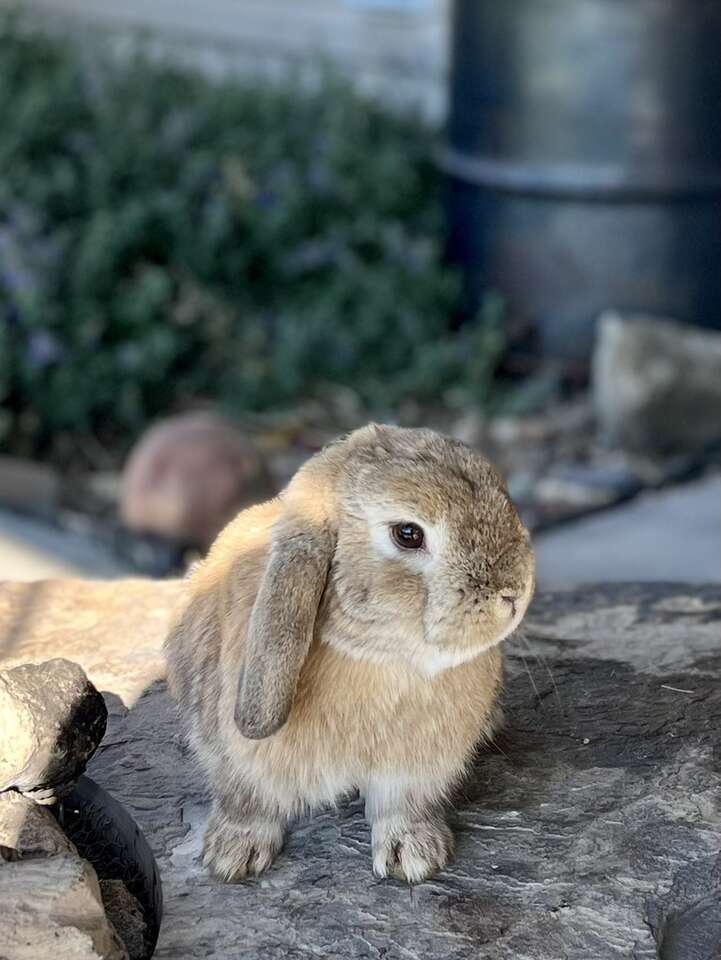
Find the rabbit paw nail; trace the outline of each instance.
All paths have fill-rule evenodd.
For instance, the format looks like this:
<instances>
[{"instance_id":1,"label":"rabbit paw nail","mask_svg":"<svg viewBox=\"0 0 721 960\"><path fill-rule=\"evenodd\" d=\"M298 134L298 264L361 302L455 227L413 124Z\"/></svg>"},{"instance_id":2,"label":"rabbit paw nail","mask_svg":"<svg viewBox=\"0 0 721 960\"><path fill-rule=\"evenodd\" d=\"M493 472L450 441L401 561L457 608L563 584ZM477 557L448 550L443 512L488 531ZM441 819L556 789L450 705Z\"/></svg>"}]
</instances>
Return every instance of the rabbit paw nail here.
<instances>
[{"instance_id":1,"label":"rabbit paw nail","mask_svg":"<svg viewBox=\"0 0 721 960\"><path fill-rule=\"evenodd\" d=\"M214 877L226 883L236 883L248 877L258 875L270 867L282 847L283 839L283 831L279 825L271 821L256 821L248 823L236 823L228 820L212 817L205 836L203 863Z\"/></svg>"},{"instance_id":2,"label":"rabbit paw nail","mask_svg":"<svg viewBox=\"0 0 721 960\"><path fill-rule=\"evenodd\" d=\"M409 822L388 820L375 824L373 828L373 870L377 877L392 877L411 883L421 882L446 865L452 853L454 844L452 832L443 821L423 821Z\"/></svg>"}]
</instances>

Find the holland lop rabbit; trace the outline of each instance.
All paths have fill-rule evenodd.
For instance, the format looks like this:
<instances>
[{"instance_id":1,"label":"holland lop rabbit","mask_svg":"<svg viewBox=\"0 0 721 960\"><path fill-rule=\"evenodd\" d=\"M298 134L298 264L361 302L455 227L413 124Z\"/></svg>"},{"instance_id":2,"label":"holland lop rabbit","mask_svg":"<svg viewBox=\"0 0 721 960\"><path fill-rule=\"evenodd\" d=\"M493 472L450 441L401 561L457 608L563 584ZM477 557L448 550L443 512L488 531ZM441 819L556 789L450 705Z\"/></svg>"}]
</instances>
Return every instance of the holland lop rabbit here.
<instances>
[{"instance_id":1,"label":"holland lop rabbit","mask_svg":"<svg viewBox=\"0 0 721 960\"><path fill-rule=\"evenodd\" d=\"M448 863L454 840L442 814L444 798L463 775L477 742L492 735L501 680L500 642L520 624L534 588L534 559L528 536L493 466L466 445L428 430L369 425L327 446L302 466L278 498L244 511L227 526L187 582L186 603L166 643L170 682L192 746L211 784L214 802L205 838L204 859L213 874L229 883L266 870L280 851L287 822L295 813L359 789L371 827L374 873L419 882Z\"/></svg>"}]
</instances>

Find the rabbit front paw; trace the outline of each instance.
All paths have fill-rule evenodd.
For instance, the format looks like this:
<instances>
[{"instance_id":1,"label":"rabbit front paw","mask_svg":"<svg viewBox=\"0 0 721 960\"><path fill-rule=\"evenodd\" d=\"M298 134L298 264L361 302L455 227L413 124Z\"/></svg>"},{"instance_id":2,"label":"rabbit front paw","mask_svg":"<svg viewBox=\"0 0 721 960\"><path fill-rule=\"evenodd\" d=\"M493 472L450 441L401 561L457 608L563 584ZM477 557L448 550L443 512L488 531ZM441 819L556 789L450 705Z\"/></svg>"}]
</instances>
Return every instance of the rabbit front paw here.
<instances>
[{"instance_id":1,"label":"rabbit front paw","mask_svg":"<svg viewBox=\"0 0 721 960\"><path fill-rule=\"evenodd\" d=\"M394 877L412 884L423 881L446 865L452 854L454 847L453 833L443 819L411 820L398 817L379 820L372 825L373 870L377 877Z\"/></svg>"},{"instance_id":2,"label":"rabbit front paw","mask_svg":"<svg viewBox=\"0 0 721 960\"><path fill-rule=\"evenodd\" d=\"M237 883L249 877L258 875L270 867L282 847L284 834L282 825L278 821L258 818L240 822L233 820L220 810L214 810L211 816L205 833L203 863L214 877L226 883Z\"/></svg>"}]
</instances>

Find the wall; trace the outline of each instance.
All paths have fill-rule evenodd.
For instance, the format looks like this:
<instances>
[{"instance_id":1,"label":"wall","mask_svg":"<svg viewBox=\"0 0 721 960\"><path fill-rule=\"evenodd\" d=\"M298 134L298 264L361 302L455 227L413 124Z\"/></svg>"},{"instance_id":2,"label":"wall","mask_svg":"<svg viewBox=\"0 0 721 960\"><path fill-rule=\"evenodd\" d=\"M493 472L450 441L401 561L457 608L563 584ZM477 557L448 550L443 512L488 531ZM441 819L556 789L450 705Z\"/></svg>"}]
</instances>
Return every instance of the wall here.
<instances>
[{"instance_id":1,"label":"wall","mask_svg":"<svg viewBox=\"0 0 721 960\"><path fill-rule=\"evenodd\" d=\"M419 104L426 113L437 118L444 113L449 0L251 0L202 0L195 2L171 0L26 0L24 7L36 10L42 23L87 32L99 28L121 36L149 33L155 42L210 69L230 69L241 72L271 72L328 59L342 68L362 87L392 103ZM0 0L0 6L14 6L11 0Z\"/></svg>"}]
</instances>

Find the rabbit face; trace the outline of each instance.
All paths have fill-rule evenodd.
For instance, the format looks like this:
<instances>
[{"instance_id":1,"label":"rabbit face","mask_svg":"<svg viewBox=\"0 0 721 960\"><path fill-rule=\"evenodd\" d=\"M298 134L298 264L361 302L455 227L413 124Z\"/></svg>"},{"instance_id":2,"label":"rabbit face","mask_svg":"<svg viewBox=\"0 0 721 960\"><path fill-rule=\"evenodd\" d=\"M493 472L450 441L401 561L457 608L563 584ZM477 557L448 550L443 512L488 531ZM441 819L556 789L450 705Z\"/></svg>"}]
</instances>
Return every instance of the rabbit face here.
<instances>
[{"instance_id":1,"label":"rabbit face","mask_svg":"<svg viewBox=\"0 0 721 960\"><path fill-rule=\"evenodd\" d=\"M408 431L382 427L383 444L351 461L339 494L337 539L328 585L349 622L360 621L372 628L343 647L354 646L356 655L407 655L418 661L419 648L425 651L424 661L451 666L503 640L520 623L533 593L534 561L529 538L495 470L478 454L461 444L426 431Z\"/></svg>"}]
</instances>

